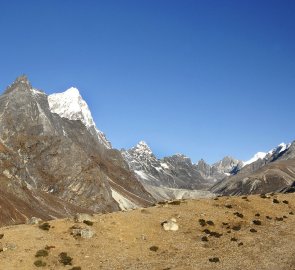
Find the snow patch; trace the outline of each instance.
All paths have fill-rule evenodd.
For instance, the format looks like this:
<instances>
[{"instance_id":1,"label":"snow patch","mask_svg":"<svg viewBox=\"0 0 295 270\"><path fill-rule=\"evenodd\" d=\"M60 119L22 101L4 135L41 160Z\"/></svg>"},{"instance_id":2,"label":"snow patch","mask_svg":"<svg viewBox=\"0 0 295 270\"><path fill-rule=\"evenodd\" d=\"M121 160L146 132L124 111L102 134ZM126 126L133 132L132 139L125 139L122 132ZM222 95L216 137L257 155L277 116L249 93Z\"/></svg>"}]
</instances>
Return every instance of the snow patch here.
<instances>
[{"instance_id":1,"label":"snow patch","mask_svg":"<svg viewBox=\"0 0 295 270\"><path fill-rule=\"evenodd\" d=\"M113 189L111 189L112 195L112 196L118 203L121 210L123 210L134 209L138 207L132 202L123 196Z\"/></svg>"},{"instance_id":2,"label":"snow patch","mask_svg":"<svg viewBox=\"0 0 295 270\"><path fill-rule=\"evenodd\" d=\"M257 153L249 160L245 162L243 162L244 167L245 166L250 164L260 159L264 159L267 154L268 153L263 152L259 152Z\"/></svg>"}]
</instances>

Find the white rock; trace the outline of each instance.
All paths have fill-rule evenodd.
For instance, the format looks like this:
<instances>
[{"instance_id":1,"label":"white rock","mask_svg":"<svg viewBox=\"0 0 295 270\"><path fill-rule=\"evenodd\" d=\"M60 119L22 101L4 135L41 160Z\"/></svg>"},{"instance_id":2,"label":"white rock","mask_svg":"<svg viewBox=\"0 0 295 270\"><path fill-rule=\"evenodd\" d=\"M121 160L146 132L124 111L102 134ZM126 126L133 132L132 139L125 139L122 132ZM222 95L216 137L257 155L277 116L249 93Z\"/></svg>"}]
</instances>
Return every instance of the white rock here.
<instances>
[{"instance_id":1,"label":"white rock","mask_svg":"<svg viewBox=\"0 0 295 270\"><path fill-rule=\"evenodd\" d=\"M176 231L180 228L179 227L177 223L175 218L173 218L169 220L162 223L162 226L165 231Z\"/></svg>"},{"instance_id":2,"label":"white rock","mask_svg":"<svg viewBox=\"0 0 295 270\"><path fill-rule=\"evenodd\" d=\"M27 224L36 225L34 224L39 224L42 220L42 219L35 217L30 218L27 222Z\"/></svg>"},{"instance_id":3,"label":"white rock","mask_svg":"<svg viewBox=\"0 0 295 270\"><path fill-rule=\"evenodd\" d=\"M74 221L80 223L82 223L84 221L89 221L93 222L94 221L94 217L92 215L84 213L77 213L74 217Z\"/></svg>"},{"instance_id":4,"label":"white rock","mask_svg":"<svg viewBox=\"0 0 295 270\"><path fill-rule=\"evenodd\" d=\"M95 234L95 231L91 229L87 228L80 228L78 229L74 229L72 230L72 234L75 236L80 236L82 238L88 239L92 238Z\"/></svg>"}]
</instances>

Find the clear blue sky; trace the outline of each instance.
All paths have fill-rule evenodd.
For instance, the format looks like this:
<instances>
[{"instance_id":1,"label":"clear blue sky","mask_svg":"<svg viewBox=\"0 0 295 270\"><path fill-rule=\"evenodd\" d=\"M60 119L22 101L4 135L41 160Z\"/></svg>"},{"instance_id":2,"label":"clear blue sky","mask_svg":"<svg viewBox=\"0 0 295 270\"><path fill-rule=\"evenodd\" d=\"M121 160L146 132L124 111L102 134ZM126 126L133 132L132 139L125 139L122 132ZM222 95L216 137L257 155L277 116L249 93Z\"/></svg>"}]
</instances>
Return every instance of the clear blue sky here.
<instances>
[{"instance_id":1,"label":"clear blue sky","mask_svg":"<svg viewBox=\"0 0 295 270\"><path fill-rule=\"evenodd\" d=\"M98 127L105 132L115 148L129 148L141 140L147 141L158 157L180 152L190 156L194 162L202 158L211 163L228 154L240 159L249 159L256 151L266 151L283 141L288 142L295 139L295 14L295 0L251 0L247 1L227 0L133 0L103 1L61 0L0 1L0 86L2 90L22 73L27 74L34 86L48 93L63 91L71 86L76 86L89 104Z\"/></svg>"}]
</instances>

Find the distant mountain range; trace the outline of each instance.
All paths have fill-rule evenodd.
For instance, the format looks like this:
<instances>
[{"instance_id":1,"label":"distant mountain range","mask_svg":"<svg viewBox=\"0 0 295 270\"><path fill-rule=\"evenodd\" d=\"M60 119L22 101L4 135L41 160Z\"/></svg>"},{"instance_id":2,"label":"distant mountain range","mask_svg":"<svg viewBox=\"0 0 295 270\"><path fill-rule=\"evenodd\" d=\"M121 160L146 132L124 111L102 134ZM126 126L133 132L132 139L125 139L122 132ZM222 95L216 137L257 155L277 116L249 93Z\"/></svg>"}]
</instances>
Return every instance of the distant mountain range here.
<instances>
[{"instance_id":1,"label":"distant mountain range","mask_svg":"<svg viewBox=\"0 0 295 270\"><path fill-rule=\"evenodd\" d=\"M210 189L212 192L224 195L234 195L249 194L264 193L285 190L292 186L295 180L295 141L291 144L281 144L267 153L260 153L253 158L251 163L247 162L245 166L234 175L228 177L216 184Z\"/></svg>"},{"instance_id":2,"label":"distant mountain range","mask_svg":"<svg viewBox=\"0 0 295 270\"><path fill-rule=\"evenodd\" d=\"M157 201L188 198L211 197L217 195L233 195L272 192L276 191L289 192L294 191L295 167L295 144L282 144L267 153L258 153L248 161L244 162L230 157L226 157L212 165L207 164L203 159L194 164L189 157L179 154L158 159L147 144L141 140L133 149L114 150L102 131L97 128L87 105L76 88L71 88L63 93L53 94L48 96L43 92L32 87L26 76L20 76L0 97L0 196L0 225L26 222L32 216L48 219L70 216L78 212L108 212L152 205Z\"/></svg>"},{"instance_id":3,"label":"distant mountain range","mask_svg":"<svg viewBox=\"0 0 295 270\"><path fill-rule=\"evenodd\" d=\"M191 198L212 195L205 191L218 181L223 179L237 170L242 167L242 162L229 157L227 157L211 166L203 160L199 161L198 164L193 164L191 159L182 154L178 154L161 159L157 159L152 152L150 148L145 142L141 141L134 147L128 150L121 150L123 156L128 163L130 168L135 172L139 181L144 185L145 189L151 193L158 200L165 199L190 197Z\"/></svg>"}]
</instances>

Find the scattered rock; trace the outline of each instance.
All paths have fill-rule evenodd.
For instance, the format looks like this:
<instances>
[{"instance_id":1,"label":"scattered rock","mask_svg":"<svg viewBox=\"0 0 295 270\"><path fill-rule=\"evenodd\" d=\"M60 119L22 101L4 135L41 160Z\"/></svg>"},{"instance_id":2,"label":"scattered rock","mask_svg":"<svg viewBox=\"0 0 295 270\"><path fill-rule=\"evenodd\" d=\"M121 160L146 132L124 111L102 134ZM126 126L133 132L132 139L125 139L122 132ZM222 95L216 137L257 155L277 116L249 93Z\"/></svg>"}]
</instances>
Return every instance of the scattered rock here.
<instances>
[{"instance_id":1,"label":"scattered rock","mask_svg":"<svg viewBox=\"0 0 295 270\"><path fill-rule=\"evenodd\" d=\"M5 246L6 249L11 250L15 250L17 247L17 245L13 243L7 243Z\"/></svg>"},{"instance_id":2,"label":"scattered rock","mask_svg":"<svg viewBox=\"0 0 295 270\"><path fill-rule=\"evenodd\" d=\"M239 245L237 246L242 246L243 244L243 242L241 242L237 244Z\"/></svg>"},{"instance_id":3,"label":"scattered rock","mask_svg":"<svg viewBox=\"0 0 295 270\"><path fill-rule=\"evenodd\" d=\"M0 234L0 238L1 240L4 236L4 234Z\"/></svg>"},{"instance_id":4,"label":"scattered rock","mask_svg":"<svg viewBox=\"0 0 295 270\"><path fill-rule=\"evenodd\" d=\"M275 220L278 221L283 221L283 217L276 217Z\"/></svg>"},{"instance_id":5,"label":"scattered rock","mask_svg":"<svg viewBox=\"0 0 295 270\"><path fill-rule=\"evenodd\" d=\"M260 214L258 213L255 214L256 217L260 217Z\"/></svg>"},{"instance_id":6,"label":"scattered rock","mask_svg":"<svg viewBox=\"0 0 295 270\"><path fill-rule=\"evenodd\" d=\"M239 240L238 239L234 237L233 236L230 240L235 242Z\"/></svg>"},{"instance_id":7,"label":"scattered rock","mask_svg":"<svg viewBox=\"0 0 295 270\"><path fill-rule=\"evenodd\" d=\"M81 267L80 266L76 266L74 267L73 267L70 269L68 270L81 270Z\"/></svg>"},{"instance_id":8,"label":"scattered rock","mask_svg":"<svg viewBox=\"0 0 295 270\"><path fill-rule=\"evenodd\" d=\"M257 230L252 228L251 227L250 232L255 233L257 232Z\"/></svg>"},{"instance_id":9,"label":"scattered rock","mask_svg":"<svg viewBox=\"0 0 295 270\"><path fill-rule=\"evenodd\" d=\"M230 209L234 207L231 205L225 205L225 207Z\"/></svg>"},{"instance_id":10,"label":"scattered rock","mask_svg":"<svg viewBox=\"0 0 295 270\"><path fill-rule=\"evenodd\" d=\"M269 220L272 220L272 217L268 216L265 217Z\"/></svg>"},{"instance_id":11,"label":"scattered rock","mask_svg":"<svg viewBox=\"0 0 295 270\"><path fill-rule=\"evenodd\" d=\"M27 222L27 224L34 225L36 225L42 222L42 219L40 218L35 217L31 217Z\"/></svg>"},{"instance_id":12,"label":"scattered rock","mask_svg":"<svg viewBox=\"0 0 295 270\"><path fill-rule=\"evenodd\" d=\"M262 194L261 193L260 198L266 199L264 198L269 198L264 194Z\"/></svg>"},{"instance_id":13,"label":"scattered rock","mask_svg":"<svg viewBox=\"0 0 295 270\"><path fill-rule=\"evenodd\" d=\"M170 220L165 221L161 223L162 226L165 231L176 231L180 228L179 227L177 223L175 218L171 218Z\"/></svg>"},{"instance_id":14,"label":"scattered rock","mask_svg":"<svg viewBox=\"0 0 295 270\"><path fill-rule=\"evenodd\" d=\"M289 215L293 215L295 214L291 211L290 213L289 211Z\"/></svg>"},{"instance_id":15,"label":"scattered rock","mask_svg":"<svg viewBox=\"0 0 295 270\"><path fill-rule=\"evenodd\" d=\"M285 204L289 204L290 203L286 200L281 201Z\"/></svg>"},{"instance_id":16,"label":"scattered rock","mask_svg":"<svg viewBox=\"0 0 295 270\"><path fill-rule=\"evenodd\" d=\"M248 197L246 196L242 196L242 199L248 199Z\"/></svg>"},{"instance_id":17,"label":"scattered rock","mask_svg":"<svg viewBox=\"0 0 295 270\"><path fill-rule=\"evenodd\" d=\"M86 239L92 238L95 234L95 231L89 228L73 228L71 232L71 234L75 237L80 237Z\"/></svg>"}]
</instances>

